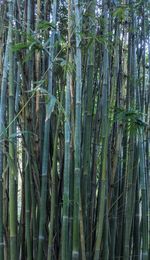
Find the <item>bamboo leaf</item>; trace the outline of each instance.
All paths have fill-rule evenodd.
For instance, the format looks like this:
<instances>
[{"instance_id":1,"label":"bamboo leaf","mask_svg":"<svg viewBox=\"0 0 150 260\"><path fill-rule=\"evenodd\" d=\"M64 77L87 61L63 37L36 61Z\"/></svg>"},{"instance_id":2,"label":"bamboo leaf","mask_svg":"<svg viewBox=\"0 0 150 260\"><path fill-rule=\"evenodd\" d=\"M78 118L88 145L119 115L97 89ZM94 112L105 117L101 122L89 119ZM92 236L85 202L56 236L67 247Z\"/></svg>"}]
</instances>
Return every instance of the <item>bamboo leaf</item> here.
<instances>
[{"instance_id":1,"label":"bamboo leaf","mask_svg":"<svg viewBox=\"0 0 150 260\"><path fill-rule=\"evenodd\" d=\"M11 134L9 137L10 139L13 138L21 138L23 134L24 135L27 135L28 134L32 135L37 136L36 134L30 131L19 131L19 132Z\"/></svg>"},{"instance_id":2,"label":"bamboo leaf","mask_svg":"<svg viewBox=\"0 0 150 260\"><path fill-rule=\"evenodd\" d=\"M119 19L120 22L124 21L126 16L125 11L126 13L126 8L122 7L117 8L114 12L113 15L113 16Z\"/></svg>"},{"instance_id":3,"label":"bamboo leaf","mask_svg":"<svg viewBox=\"0 0 150 260\"><path fill-rule=\"evenodd\" d=\"M19 42L21 43L16 43L16 44L12 46L12 50L15 52L25 49L27 49L29 47L29 43L23 43Z\"/></svg>"},{"instance_id":4,"label":"bamboo leaf","mask_svg":"<svg viewBox=\"0 0 150 260\"><path fill-rule=\"evenodd\" d=\"M50 120L51 114L53 112L56 101L56 97L52 95L51 96L48 102L47 101L46 110L46 120L45 118L46 122L49 118Z\"/></svg>"},{"instance_id":5,"label":"bamboo leaf","mask_svg":"<svg viewBox=\"0 0 150 260\"><path fill-rule=\"evenodd\" d=\"M52 23L45 20L43 20L39 22L37 28L38 29L40 29L44 31L52 28L55 29L55 25Z\"/></svg>"}]
</instances>

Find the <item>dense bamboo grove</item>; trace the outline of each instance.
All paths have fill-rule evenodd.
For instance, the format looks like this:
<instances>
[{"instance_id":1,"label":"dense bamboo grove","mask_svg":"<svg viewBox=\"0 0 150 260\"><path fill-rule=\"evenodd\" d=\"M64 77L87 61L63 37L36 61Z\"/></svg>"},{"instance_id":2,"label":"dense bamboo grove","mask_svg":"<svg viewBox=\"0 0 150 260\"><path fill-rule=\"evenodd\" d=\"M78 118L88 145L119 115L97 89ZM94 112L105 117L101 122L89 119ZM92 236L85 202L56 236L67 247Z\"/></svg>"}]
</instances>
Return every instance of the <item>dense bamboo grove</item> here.
<instances>
[{"instance_id":1,"label":"dense bamboo grove","mask_svg":"<svg viewBox=\"0 0 150 260\"><path fill-rule=\"evenodd\" d=\"M150 102L150 0L81 0L36 0L0 0L0 7L0 260L34 259L63 260L79 259L88 260L120 260L150 260Z\"/></svg>"}]
</instances>

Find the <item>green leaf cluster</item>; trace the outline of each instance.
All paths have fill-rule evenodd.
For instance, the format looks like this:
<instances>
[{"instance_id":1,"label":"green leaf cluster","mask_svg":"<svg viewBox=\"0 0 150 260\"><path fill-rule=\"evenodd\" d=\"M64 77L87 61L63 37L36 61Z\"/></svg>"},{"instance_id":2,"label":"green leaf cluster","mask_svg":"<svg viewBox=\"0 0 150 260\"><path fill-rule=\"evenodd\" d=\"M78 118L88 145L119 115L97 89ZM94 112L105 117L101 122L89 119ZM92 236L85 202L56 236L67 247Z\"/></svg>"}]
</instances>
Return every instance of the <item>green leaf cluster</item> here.
<instances>
[{"instance_id":1,"label":"green leaf cluster","mask_svg":"<svg viewBox=\"0 0 150 260\"><path fill-rule=\"evenodd\" d=\"M126 18L126 8L122 7L119 7L114 11L113 15L116 19L117 18L120 23L124 22Z\"/></svg>"},{"instance_id":2,"label":"green leaf cluster","mask_svg":"<svg viewBox=\"0 0 150 260\"><path fill-rule=\"evenodd\" d=\"M43 21L39 21L37 28L37 29L45 31L52 29L51 28L55 29L55 28L54 24L45 20L41 20Z\"/></svg>"},{"instance_id":3,"label":"green leaf cluster","mask_svg":"<svg viewBox=\"0 0 150 260\"><path fill-rule=\"evenodd\" d=\"M128 110L126 110L122 108L116 108L115 110L116 118L120 123L124 124L128 124L128 128L130 131L131 132L136 132L140 130L142 128L144 128L148 125L141 119L143 115L140 111L132 109Z\"/></svg>"}]
</instances>

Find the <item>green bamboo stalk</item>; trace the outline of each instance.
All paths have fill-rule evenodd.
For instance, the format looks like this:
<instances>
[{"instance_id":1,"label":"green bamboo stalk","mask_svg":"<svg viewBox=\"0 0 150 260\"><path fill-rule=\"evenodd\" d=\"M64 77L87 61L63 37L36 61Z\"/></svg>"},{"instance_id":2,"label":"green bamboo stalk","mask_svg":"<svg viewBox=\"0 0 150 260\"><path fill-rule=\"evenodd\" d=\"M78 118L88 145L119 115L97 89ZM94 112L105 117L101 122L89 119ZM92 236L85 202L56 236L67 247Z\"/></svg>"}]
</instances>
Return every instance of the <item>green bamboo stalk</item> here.
<instances>
[{"instance_id":1,"label":"green bamboo stalk","mask_svg":"<svg viewBox=\"0 0 150 260\"><path fill-rule=\"evenodd\" d=\"M102 135L102 148L102 170L100 182L101 183L99 192L100 196L99 201L100 205L99 206L97 219L96 226L96 239L95 243L94 260L99 260L100 256L102 240L103 230L103 228L105 224L104 217L106 206L106 199L107 175L107 158L108 140L109 132L108 127L109 129L108 116L108 103L107 105L108 99L108 89L109 85L108 78L108 51L106 43L105 43L104 47L103 68L103 76L102 97L102 103L103 109L102 116L103 114ZM104 34L107 35L108 33L108 9L107 2L103 0L104 9L103 13L104 17Z\"/></svg>"},{"instance_id":2,"label":"green bamboo stalk","mask_svg":"<svg viewBox=\"0 0 150 260\"><path fill-rule=\"evenodd\" d=\"M132 237L133 235L133 240L135 243L133 241L133 249L132 253L133 257L137 254L138 258L140 255L140 244L139 235L140 231L139 220L139 202L138 197L139 199L139 194L137 194L137 190L139 183L139 143L135 144L134 153L134 158L133 167L135 174L135 175L133 178L133 190L132 195L133 193L132 201L132 205L134 201L133 211L134 209L132 223L133 230ZM137 250L134 251L134 249L135 249Z\"/></svg>"},{"instance_id":3,"label":"green bamboo stalk","mask_svg":"<svg viewBox=\"0 0 150 260\"><path fill-rule=\"evenodd\" d=\"M70 114L71 106L70 93L71 77L72 79L71 71L67 71L67 78L65 96L65 148L64 169L64 181L63 202L63 210L62 231L62 259L67 260L69 259L69 252L68 248L69 242L69 201L70 189L69 185L70 179L70 151L71 142L70 133L71 128L70 121ZM71 15L71 6L72 4L70 0L68 0L68 57L69 55L68 59L69 67L72 62L71 45L71 34L72 30Z\"/></svg>"},{"instance_id":4,"label":"green bamboo stalk","mask_svg":"<svg viewBox=\"0 0 150 260\"><path fill-rule=\"evenodd\" d=\"M36 198L35 193L34 180L32 172L31 163L30 165L30 170L29 168L30 177L29 175L30 181L31 198L31 224L30 224L32 227L32 233L31 231L32 239L32 248L33 260L37 254L37 240L38 234L37 229L36 212Z\"/></svg>"},{"instance_id":5,"label":"green bamboo stalk","mask_svg":"<svg viewBox=\"0 0 150 260\"><path fill-rule=\"evenodd\" d=\"M84 229L86 240L86 253L87 259L91 258L90 253L92 241L91 240L91 236L89 233L90 218L89 216L91 204L90 198L91 192L91 163L90 159L91 155L91 149L92 127L92 123L93 101L93 97L92 99L94 86L93 87L94 77L94 68L95 46L95 11L96 1L88 1L87 4L87 9L88 17L87 26L89 27L88 32L91 38L93 36L93 40L88 49L87 60L86 79L84 91L85 91L84 97L85 101L84 114L84 119L83 142L83 172L82 185L83 189L82 193L84 224Z\"/></svg>"},{"instance_id":6,"label":"green bamboo stalk","mask_svg":"<svg viewBox=\"0 0 150 260\"><path fill-rule=\"evenodd\" d=\"M46 218L46 206L47 186L47 180L48 164L48 160L49 142L50 122L50 116L52 115L48 115L48 116L45 120L44 139L43 150L42 169L42 183L41 192L40 207L40 211L39 230L39 234L38 253L38 260L42 259L42 252L43 242L45 238L44 235L44 225ZM55 29L53 29L51 33L50 40L50 53L48 61L49 66L48 75L48 93L50 97L52 95L53 77L53 67L54 53L55 33ZM54 27L56 24L57 4L57 0L54 0L53 3L52 8L53 8L52 12L52 16ZM48 110L48 104L47 107L47 113L49 113ZM53 230L52 233L53 235Z\"/></svg>"},{"instance_id":7,"label":"green bamboo stalk","mask_svg":"<svg viewBox=\"0 0 150 260\"><path fill-rule=\"evenodd\" d=\"M148 258L148 219L147 212L148 212L147 197L146 182L145 167L144 151L143 144L143 134L141 133L139 142L140 156L140 185L141 191L142 209L142 214L141 225L142 225L141 229L142 235L141 233L142 239L142 258L147 260Z\"/></svg>"},{"instance_id":8,"label":"green bamboo stalk","mask_svg":"<svg viewBox=\"0 0 150 260\"><path fill-rule=\"evenodd\" d=\"M2 83L3 69L3 57L2 59L3 53L3 49L4 33L4 22L5 12L5 8L3 4L1 4L0 7L0 25L1 23L0 32L0 84Z\"/></svg>"},{"instance_id":9,"label":"green bamboo stalk","mask_svg":"<svg viewBox=\"0 0 150 260\"><path fill-rule=\"evenodd\" d=\"M38 247L38 260L42 259L43 251L43 243L45 239L45 233L44 226L46 219L46 206L47 188L47 180L48 162L48 158L49 142L49 138L50 122L49 115L45 120L44 138L43 151L42 170L42 185L41 190L40 207L40 211L39 228ZM47 105L47 114L48 112L48 103Z\"/></svg>"},{"instance_id":10,"label":"green bamboo stalk","mask_svg":"<svg viewBox=\"0 0 150 260\"><path fill-rule=\"evenodd\" d=\"M115 181L116 183L113 184L114 193L113 194L112 201L111 205L112 207L109 212L109 216L110 220L109 222L110 228L110 240L111 238L110 247L110 256L114 259L116 255L115 249L116 243L117 227L117 218L118 204L119 204L117 199L119 194L119 187L118 183L120 170L120 164L119 164L116 170ZM113 205L115 206L112 206Z\"/></svg>"},{"instance_id":11,"label":"green bamboo stalk","mask_svg":"<svg viewBox=\"0 0 150 260\"><path fill-rule=\"evenodd\" d=\"M148 241L149 243L148 224L148 205L149 197L148 199L147 180L148 182L147 176L146 169L145 152L144 154L145 146L144 142L145 136L144 132L141 128L140 133L139 141L140 151L140 183L141 191L142 211L141 227L142 245L142 258L145 260L149 259L149 251L148 253L149 248ZM146 61L146 47L145 43L146 35L146 14L145 10L146 4L145 2L143 5L144 14L143 15L142 34L144 42L143 46L142 65L143 76L142 85L141 105L141 111L143 112L147 112L145 111L146 107L145 102L146 82L146 71L145 67ZM144 115L143 118L141 119L144 119Z\"/></svg>"},{"instance_id":12,"label":"green bamboo stalk","mask_svg":"<svg viewBox=\"0 0 150 260\"><path fill-rule=\"evenodd\" d=\"M136 180L136 176L135 174L133 179L133 174L134 170L133 169L134 157L135 137L134 138L131 132L132 129L129 129L127 134L128 136L128 141L126 159L126 165L125 180L126 184L125 197L126 195L125 203L125 207L124 228L124 234L123 259L126 259L130 257L131 247L130 241L132 236L131 230L132 226L134 209L134 203L135 193L136 183L134 184ZM132 7L131 8L130 14L132 18L132 19L129 25L132 30L129 35L129 44L128 49L129 47L128 58L128 79L127 90L129 94L128 99L128 109L133 106L135 105L135 91L136 77L135 70L136 72L135 41L135 36L134 29L136 28L135 19ZM132 79L131 77L130 75L132 75Z\"/></svg>"},{"instance_id":13,"label":"green bamboo stalk","mask_svg":"<svg viewBox=\"0 0 150 260\"><path fill-rule=\"evenodd\" d=\"M40 74L41 70L41 54L40 50L36 50L35 53L35 76L37 83L40 79L41 73ZM36 103L35 107L36 117L36 133L38 133L39 129L39 122L40 116L39 118L40 112L39 114L40 104L39 105L40 98L39 91L37 91L36 94ZM40 22L41 12L41 0L38 0L37 3L37 16L35 28L38 35L40 32L38 28L39 22ZM38 148L39 147L39 143L37 143L37 153L39 153Z\"/></svg>"},{"instance_id":14,"label":"green bamboo stalk","mask_svg":"<svg viewBox=\"0 0 150 260\"><path fill-rule=\"evenodd\" d=\"M80 227L79 216L80 194L80 186L81 164L81 101L82 79L82 74L81 47L81 12L80 5L78 0L74 0L75 10L75 19L76 41L76 90L75 111L75 129L74 146L75 152L74 157L75 155L74 168L75 166L74 173L74 200L73 221L73 244L72 255L72 259L79 259L80 237L79 233Z\"/></svg>"},{"instance_id":15,"label":"green bamboo stalk","mask_svg":"<svg viewBox=\"0 0 150 260\"><path fill-rule=\"evenodd\" d=\"M16 198L17 198L16 194L17 190L16 189L17 173L15 165L15 146L14 141L11 136L15 131L15 124L14 120L15 112L15 96L14 75L14 58L12 49L13 37L13 23L12 25L13 19L13 12L14 4L12 0L10 3L9 1L9 28L10 32L9 37L9 139L10 137L9 146L9 156L11 161L13 162L14 166L9 168L9 212L10 232L10 258L13 260L17 259L17 203Z\"/></svg>"},{"instance_id":16,"label":"green bamboo stalk","mask_svg":"<svg viewBox=\"0 0 150 260\"><path fill-rule=\"evenodd\" d=\"M25 184L25 236L27 251L27 257L28 259L32 259L32 255L31 240L30 224L31 216L31 199L30 180L30 176L31 172L30 171L29 158L27 154L24 154L24 158L23 156L24 161L25 173L24 171L25 176L25 180L24 178ZM25 140L26 144L28 148L28 153L30 152L29 147L30 139L28 134L27 133ZM29 129L28 128L27 118L29 117L28 111L26 111L25 116L26 114L25 125L25 129ZM25 162L27 162L27 166L26 164Z\"/></svg>"},{"instance_id":17,"label":"green bamboo stalk","mask_svg":"<svg viewBox=\"0 0 150 260\"><path fill-rule=\"evenodd\" d=\"M70 156L70 183L69 181L70 188L69 199L70 197L69 213L69 250L67 251L69 251L68 255L69 253L69 258L70 260L72 256L72 252L73 236L73 194L74 180L73 176L74 170L74 150L73 139L73 135L72 133L71 146L70 151L71 149ZM74 111L73 112L71 108L71 115Z\"/></svg>"},{"instance_id":18,"label":"green bamboo stalk","mask_svg":"<svg viewBox=\"0 0 150 260\"><path fill-rule=\"evenodd\" d=\"M51 207L50 222L49 233L48 250L48 260L52 260L54 256L53 254L54 242L54 229L55 225L56 211L56 205L57 187L56 177L57 171L57 146L58 138L59 128L61 116L60 110L59 113L56 127L56 131L54 143L54 147L52 163L51 178L52 183L51 194ZM61 104L62 102L62 97L61 99ZM63 95L62 96L63 98Z\"/></svg>"},{"instance_id":19,"label":"green bamboo stalk","mask_svg":"<svg viewBox=\"0 0 150 260\"><path fill-rule=\"evenodd\" d=\"M101 183L100 198L100 203L98 215L96 226L96 238L95 247L94 256L94 260L98 260L100 257L100 249L102 241L103 228L104 220L105 209L105 205L106 199L105 201L106 193L106 177L107 167L106 169L107 161L107 155L108 137L108 133L106 133L104 144L103 153L102 171Z\"/></svg>"},{"instance_id":20,"label":"green bamboo stalk","mask_svg":"<svg viewBox=\"0 0 150 260\"><path fill-rule=\"evenodd\" d=\"M149 228L148 235L148 242L149 248L148 250L149 254L149 258L150 256L150 191L148 188L148 196L149 200L148 207L148 224ZM146 137L147 143L146 141L147 145L146 143L147 151L146 155L147 161L147 171L149 174L150 168L149 164L148 161L149 163L149 158L148 154L150 153L150 143L148 141L150 137L150 133L147 133L147 139ZM147 108L146 110L148 115L147 118L148 120L146 121L150 120L150 112L148 107L149 107L148 105L150 101L148 97ZM149 37L148 43L149 63L150 65L150 39ZM149 65L149 69L148 73L149 75L148 86L150 86L150 67ZM147 184L149 187L150 183L150 182L149 179ZM150 11L148 11L148 16L149 18ZM148 36L150 33L150 29L149 27Z\"/></svg>"},{"instance_id":21,"label":"green bamboo stalk","mask_svg":"<svg viewBox=\"0 0 150 260\"><path fill-rule=\"evenodd\" d=\"M134 181L136 180L135 176L136 176L135 174L133 179L133 171L134 153L134 141L131 137L129 140L129 144L126 162L127 163L126 174L125 179L126 177L126 197L125 212L125 216L124 239L124 258L122 259L126 259L130 257L130 240L132 235L131 232L133 218L134 208L135 189L136 185L135 186Z\"/></svg>"},{"instance_id":22,"label":"green bamboo stalk","mask_svg":"<svg viewBox=\"0 0 150 260\"><path fill-rule=\"evenodd\" d=\"M80 209L79 207L80 215L80 234L81 248L81 255L83 260L86 260L86 256L85 243L84 227L83 222L83 214L82 207L81 196L80 198Z\"/></svg>"},{"instance_id":23,"label":"green bamboo stalk","mask_svg":"<svg viewBox=\"0 0 150 260\"><path fill-rule=\"evenodd\" d=\"M9 200L7 195L9 191L9 174L8 170L7 159L6 154L3 159L3 170L4 168L3 177L3 195L3 221L4 239L4 259L10 259L10 254L9 256L10 251L9 244L9 212Z\"/></svg>"},{"instance_id":24,"label":"green bamboo stalk","mask_svg":"<svg viewBox=\"0 0 150 260\"><path fill-rule=\"evenodd\" d=\"M32 129L31 124L31 122L32 124L30 112L31 114L31 103L28 103L25 108L24 115L24 128L27 133L25 136L25 145L27 149L27 153L25 153L23 158L24 160L24 164L25 170L24 168L25 179L24 177L25 185L24 183L25 191L25 229L26 251L27 259L31 260L33 255L32 242L32 229L31 222L32 224L31 217L31 210L32 206L31 195L31 181L30 183L31 177L30 157L31 155L31 143L30 134L27 132ZM27 0L27 21L26 32L28 36L31 35L32 23L32 17L33 13L32 12L33 4L31 0ZM28 62L27 60L27 65L28 77L26 81L26 85L25 86L27 91L31 91L31 84L33 76L33 65L32 61L33 55L32 58L30 56ZM24 102L26 103L27 102L28 94L24 97ZM27 50L26 54L28 55L29 54L29 50ZM28 37L26 40L28 44Z\"/></svg>"},{"instance_id":25,"label":"green bamboo stalk","mask_svg":"<svg viewBox=\"0 0 150 260\"><path fill-rule=\"evenodd\" d=\"M1 86L0 106L0 119L1 117L0 124L0 259L3 259L3 249L4 245L3 240L3 187L2 183L3 171L3 158L4 140L4 125L5 113L6 99L7 81L7 67L9 56L9 37L10 31L9 29L8 33L5 51L4 62L3 66L3 70Z\"/></svg>"}]
</instances>

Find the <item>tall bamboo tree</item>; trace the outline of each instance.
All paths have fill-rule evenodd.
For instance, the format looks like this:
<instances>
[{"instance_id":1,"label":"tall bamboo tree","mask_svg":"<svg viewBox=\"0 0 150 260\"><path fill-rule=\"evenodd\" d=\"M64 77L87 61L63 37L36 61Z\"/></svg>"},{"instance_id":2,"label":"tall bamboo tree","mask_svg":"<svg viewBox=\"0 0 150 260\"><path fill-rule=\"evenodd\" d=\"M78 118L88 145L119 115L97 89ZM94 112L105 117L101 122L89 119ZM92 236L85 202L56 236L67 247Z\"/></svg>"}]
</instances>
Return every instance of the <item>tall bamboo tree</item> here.
<instances>
[{"instance_id":1,"label":"tall bamboo tree","mask_svg":"<svg viewBox=\"0 0 150 260\"><path fill-rule=\"evenodd\" d=\"M75 108L76 106L75 113L75 130L74 143L75 155L74 184L74 199L73 197L74 202L73 223L73 241L72 258L74 259L78 259L79 257L80 237L80 233L79 228L80 230L79 221L79 216L80 194L80 189L81 167L81 101L82 79L82 74L81 47L81 23L82 19L81 14L81 9L80 4L78 0L74 0L75 10L75 15L76 37L76 77Z\"/></svg>"}]
</instances>

